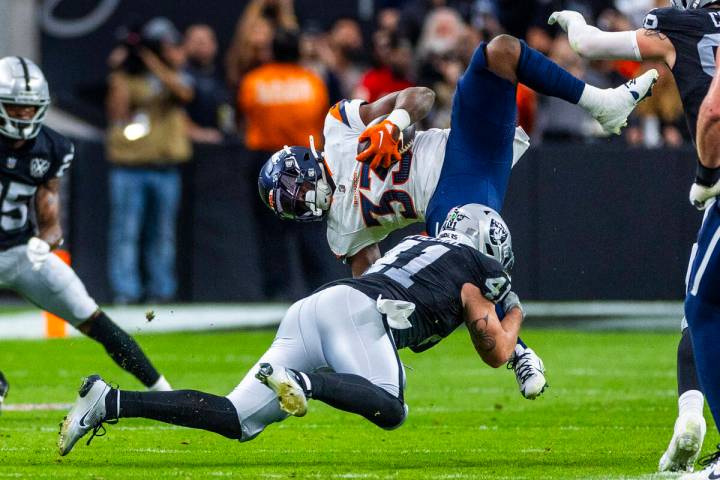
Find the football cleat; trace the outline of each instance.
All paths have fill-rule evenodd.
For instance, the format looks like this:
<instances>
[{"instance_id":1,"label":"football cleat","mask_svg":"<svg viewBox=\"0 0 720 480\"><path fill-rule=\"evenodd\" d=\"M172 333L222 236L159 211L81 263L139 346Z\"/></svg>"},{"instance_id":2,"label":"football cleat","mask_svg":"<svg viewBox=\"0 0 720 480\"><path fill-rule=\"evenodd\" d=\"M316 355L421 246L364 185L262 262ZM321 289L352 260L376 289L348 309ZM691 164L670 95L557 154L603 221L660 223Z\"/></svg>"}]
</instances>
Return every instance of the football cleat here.
<instances>
[{"instance_id":1,"label":"football cleat","mask_svg":"<svg viewBox=\"0 0 720 480\"><path fill-rule=\"evenodd\" d=\"M512 357L506 367L514 371L521 395L527 399L533 400L541 395L548 386L546 379L544 375L545 369L542 361L532 349L528 348L524 348L520 345L516 345L515 350Z\"/></svg>"},{"instance_id":2,"label":"football cleat","mask_svg":"<svg viewBox=\"0 0 720 480\"><path fill-rule=\"evenodd\" d=\"M692 472L694 468L694 464L700 453L706 432L706 422L703 415L689 414L678 417L675 423L673 436L667 449L661 458L659 464L659 472L671 471L682 472Z\"/></svg>"},{"instance_id":3,"label":"football cleat","mask_svg":"<svg viewBox=\"0 0 720 480\"><path fill-rule=\"evenodd\" d=\"M87 442L88 446L95 436L101 436L105 434L103 423L117 423L117 420L107 422L106 417L105 399L112 387L104 381L96 374L85 378L79 390L77 399L62 423L58 441L59 453L63 456L68 454L79 439L92 430L92 434Z\"/></svg>"},{"instance_id":4,"label":"football cleat","mask_svg":"<svg viewBox=\"0 0 720 480\"><path fill-rule=\"evenodd\" d=\"M287 413L294 416L301 417L307 413L307 399L300 382L296 378L293 372L284 367L278 366L273 367L270 363L261 363L255 377L271 389L277 394L281 409Z\"/></svg>"},{"instance_id":5,"label":"football cleat","mask_svg":"<svg viewBox=\"0 0 720 480\"><path fill-rule=\"evenodd\" d=\"M605 94L605 100L602 105L594 111L590 112L593 116L601 125L604 131L609 134L619 134L622 128L627 127L627 119L637 105L652 94L652 88L657 82L659 75L656 69L652 69L642 75L616 88L604 90Z\"/></svg>"},{"instance_id":6,"label":"football cleat","mask_svg":"<svg viewBox=\"0 0 720 480\"><path fill-rule=\"evenodd\" d=\"M705 457L700 460L699 464L705 467L703 470L693 473L688 473L680 477L681 480L715 480L720 479L720 445L717 445L718 451Z\"/></svg>"},{"instance_id":7,"label":"football cleat","mask_svg":"<svg viewBox=\"0 0 720 480\"><path fill-rule=\"evenodd\" d=\"M1 413L3 403L5 399L7 396L9 389L9 384L1 371L0 374L0 411Z\"/></svg>"}]
</instances>

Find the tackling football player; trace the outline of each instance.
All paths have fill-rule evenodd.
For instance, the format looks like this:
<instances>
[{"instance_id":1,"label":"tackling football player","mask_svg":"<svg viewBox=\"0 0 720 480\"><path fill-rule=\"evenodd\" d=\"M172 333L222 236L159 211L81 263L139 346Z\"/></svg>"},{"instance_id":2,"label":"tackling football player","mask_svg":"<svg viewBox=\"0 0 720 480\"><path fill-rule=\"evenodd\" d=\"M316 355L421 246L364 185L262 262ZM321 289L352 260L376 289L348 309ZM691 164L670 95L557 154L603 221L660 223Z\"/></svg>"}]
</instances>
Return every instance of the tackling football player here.
<instances>
[{"instance_id":1,"label":"tackling football player","mask_svg":"<svg viewBox=\"0 0 720 480\"><path fill-rule=\"evenodd\" d=\"M690 263L685 304L685 312L693 343L698 375L705 394L717 428L720 426L720 352L717 346L720 339L720 257L717 246L720 236L720 205L714 196L705 203L706 211L704 219ZM704 169L709 178L720 178L720 79L716 73L708 93L699 110L697 143L699 158L699 168ZM684 480L712 480L720 478L720 444L718 451L700 461L701 465L708 466L703 471L683 476ZM712 188L697 183L692 187L691 198L700 198L711 194L718 195L717 184L713 192L707 192Z\"/></svg>"},{"instance_id":2,"label":"tackling football player","mask_svg":"<svg viewBox=\"0 0 720 480\"><path fill-rule=\"evenodd\" d=\"M646 16L643 28L636 31L618 32L604 32L587 24L581 14L571 11L556 12L549 19L550 24L556 23L567 32L571 47L582 56L591 59L659 60L665 62L673 73L681 95L687 122L692 138L696 137L700 105L710 86L715 70L714 53L720 43L720 0L672 0L673 8L654 9ZM659 471L691 471L701 449L706 430L706 423L703 417L703 396L697 376L693 348L686 319L681 324L682 333L677 352L677 371L679 411L671 441L659 464ZM701 209L712 196L710 187L716 183L720 174L698 162L696 184L690 200Z\"/></svg>"},{"instance_id":3,"label":"tackling football player","mask_svg":"<svg viewBox=\"0 0 720 480\"><path fill-rule=\"evenodd\" d=\"M282 421L290 415L306 415L308 399L319 400L338 409L360 415L381 428L394 429L402 425L409 411L404 401L405 373L396 350L402 348L423 351L435 345L462 324L467 326L472 343L482 360L494 368L503 365L512 354L524 315L519 299L511 290L510 278L505 271L513 262L510 232L501 217L489 207L475 204L452 209L437 237L409 236L380 259L362 277L335 281L290 307L283 319L271 346L227 398L192 390L169 392L133 392L112 388L97 375L87 377L80 388L76 402L62 424L59 440L59 453L66 456L80 438L92 430L91 440L103 427L103 422L112 423L121 418L140 417L211 431L232 439L249 442L272 423ZM495 313L495 304L502 305L507 315L501 324Z\"/></svg>"},{"instance_id":4,"label":"tackling football player","mask_svg":"<svg viewBox=\"0 0 720 480\"><path fill-rule=\"evenodd\" d=\"M100 343L119 366L135 376L148 388L156 390L170 390L169 384L157 371L135 341L108 317L88 294L84 286L73 270L51 252L64 241L60 221L60 183L74 156L74 147L68 139L42 124L50 102L48 85L40 68L29 60L21 57L4 57L0 62L0 286L16 291L33 304L64 319L90 338ZM7 383L0 373L0 406L7 391ZM34 204L37 225L34 225L29 213L31 200Z\"/></svg>"},{"instance_id":5,"label":"tackling football player","mask_svg":"<svg viewBox=\"0 0 720 480\"><path fill-rule=\"evenodd\" d=\"M381 256L377 244L392 231L417 222L424 222L429 235L436 235L447 211L455 205L479 202L501 212L512 166L528 148L528 136L517 125L516 85L519 81L543 94L558 97L581 106L594 116L608 133L618 133L637 103L647 96L657 77L657 71L651 71L639 78L615 89L601 90L586 84L516 38L502 35L477 48L467 70L459 82L453 103L451 129L420 132L410 142L409 127L429 113L435 94L427 88L410 88L368 104L360 100L342 101L332 108L326 118L324 130L325 149L322 156L313 148L287 147L273 155L260 172L259 187L262 200L281 218L305 222L327 219L327 237L332 252L349 262L356 277ZM532 399L540 395L546 385L542 360L520 340L510 365L513 369L522 395ZM358 141L369 146L358 155ZM379 123L372 122L384 115L389 115Z\"/></svg>"}]
</instances>

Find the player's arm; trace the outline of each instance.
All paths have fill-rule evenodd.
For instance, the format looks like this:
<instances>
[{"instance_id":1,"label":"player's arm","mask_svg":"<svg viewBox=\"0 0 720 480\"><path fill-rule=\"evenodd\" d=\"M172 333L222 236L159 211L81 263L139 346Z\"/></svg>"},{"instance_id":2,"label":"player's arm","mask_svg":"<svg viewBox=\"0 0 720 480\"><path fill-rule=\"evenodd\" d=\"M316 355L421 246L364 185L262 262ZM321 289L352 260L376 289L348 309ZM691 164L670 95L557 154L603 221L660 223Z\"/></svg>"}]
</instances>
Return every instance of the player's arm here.
<instances>
[{"instance_id":1,"label":"player's arm","mask_svg":"<svg viewBox=\"0 0 720 480\"><path fill-rule=\"evenodd\" d=\"M58 247L62 242L63 234L60 222L60 178L53 178L38 188L35 199L35 204L38 229L38 238L44 241L52 248Z\"/></svg>"},{"instance_id":2,"label":"player's arm","mask_svg":"<svg viewBox=\"0 0 720 480\"><path fill-rule=\"evenodd\" d=\"M360 276L376 261L381 258L381 255L379 247L377 243L364 247L364 248L351 257L347 257L347 261L351 267L353 277L356 278Z\"/></svg>"},{"instance_id":3,"label":"player's arm","mask_svg":"<svg viewBox=\"0 0 720 480\"><path fill-rule=\"evenodd\" d=\"M659 31L645 28L634 31L612 32L606 32L587 24L584 18L580 13L568 10L553 13L548 21L550 25L557 24L568 33L568 39L571 46L580 56L593 60L611 59L619 59L640 61L645 60L660 60L672 67L675 61L675 49L671 41Z\"/></svg>"},{"instance_id":4,"label":"player's arm","mask_svg":"<svg viewBox=\"0 0 720 480\"><path fill-rule=\"evenodd\" d=\"M708 201L720 194L720 144L720 80L717 73L712 82L709 90L700 108L697 126L697 143L699 158L696 179L690 193L690 200L697 207L703 209L707 206ZM720 55L715 61L720 63Z\"/></svg>"},{"instance_id":5,"label":"player's arm","mask_svg":"<svg viewBox=\"0 0 720 480\"><path fill-rule=\"evenodd\" d=\"M58 247L62 244L62 229L60 223L60 206L59 202L60 178L54 178L46 183L38 187L35 197L35 205L38 228L38 235L31 238L28 242L26 253L32 265L33 270L39 270L51 254L52 249Z\"/></svg>"},{"instance_id":6,"label":"player's arm","mask_svg":"<svg viewBox=\"0 0 720 480\"><path fill-rule=\"evenodd\" d=\"M147 67L164 85L172 94L176 98L183 103L188 103L192 101L194 97L194 89L183 80L180 74L169 67L155 54L150 49L141 49L139 54L142 60Z\"/></svg>"},{"instance_id":7,"label":"player's arm","mask_svg":"<svg viewBox=\"0 0 720 480\"><path fill-rule=\"evenodd\" d=\"M411 125L424 118L430 112L435 100L435 94L431 89L423 87L412 87L385 96L372 103L362 105L359 110L361 120L366 124L383 115L389 116L378 124L368 127L358 138L358 142L369 141L371 145L357 156L357 160L361 162L371 161L371 167L381 165L386 168L400 159L398 144L400 133Z\"/></svg>"},{"instance_id":8,"label":"player's arm","mask_svg":"<svg viewBox=\"0 0 720 480\"><path fill-rule=\"evenodd\" d=\"M461 297L464 309L465 322L476 350L485 363L495 368L502 366L510 359L515 347L524 316L520 303L509 304L504 319L500 322L495 311L495 305L484 297L479 288L467 282L462 288Z\"/></svg>"}]
</instances>

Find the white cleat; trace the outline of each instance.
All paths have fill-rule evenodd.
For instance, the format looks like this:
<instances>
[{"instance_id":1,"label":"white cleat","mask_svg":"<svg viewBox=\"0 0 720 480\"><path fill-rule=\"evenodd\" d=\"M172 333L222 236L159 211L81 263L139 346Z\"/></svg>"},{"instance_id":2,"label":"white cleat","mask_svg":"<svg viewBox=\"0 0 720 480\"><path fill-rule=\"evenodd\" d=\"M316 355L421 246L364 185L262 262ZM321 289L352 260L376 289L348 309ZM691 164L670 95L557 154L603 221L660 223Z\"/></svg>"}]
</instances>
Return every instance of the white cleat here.
<instances>
[{"instance_id":1,"label":"white cleat","mask_svg":"<svg viewBox=\"0 0 720 480\"><path fill-rule=\"evenodd\" d=\"M702 415L696 415L690 414L678 417L675 423L673 436L667 449L661 458L659 464L659 471L692 472L694 468L694 464L700 453L706 432L706 421Z\"/></svg>"},{"instance_id":2,"label":"white cleat","mask_svg":"<svg viewBox=\"0 0 720 480\"><path fill-rule=\"evenodd\" d=\"M304 391L300 384L295 378L294 374L284 367L280 366L273 366L268 363L261 363L255 377L271 389L277 394L281 409L287 413L294 416L301 417L307 413L307 399Z\"/></svg>"},{"instance_id":3,"label":"white cleat","mask_svg":"<svg viewBox=\"0 0 720 480\"><path fill-rule=\"evenodd\" d=\"M715 480L720 479L720 449L718 451L701 460L700 464L707 467L700 471L695 473L688 473L680 477L681 480Z\"/></svg>"},{"instance_id":4,"label":"white cleat","mask_svg":"<svg viewBox=\"0 0 720 480\"><path fill-rule=\"evenodd\" d=\"M520 345L516 345L515 350L512 357L508 363L508 368L514 371L520 392L526 399L533 400L541 395L548 385L544 375L545 369L542 361L532 349L528 348L524 348Z\"/></svg>"},{"instance_id":5,"label":"white cleat","mask_svg":"<svg viewBox=\"0 0 720 480\"><path fill-rule=\"evenodd\" d=\"M637 105L652 94L652 88L658 80L659 75L656 69L652 69L642 75L616 88L604 90L605 96L605 100L601 106L595 111L590 112L593 116L601 125L604 131L609 134L620 134L621 130L627 125L627 119Z\"/></svg>"},{"instance_id":6,"label":"white cleat","mask_svg":"<svg viewBox=\"0 0 720 480\"><path fill-rule=\"evenodd\" d=\"M77 399L62 423L58 443L59 453L63 456L70 452L78 440L84 436L88 431L93 430L93 435L90 439L94 438L105 420L106 413L105 398L112 388L96 374L85 378L79 390Z\"/></svg>"}]
</instances>

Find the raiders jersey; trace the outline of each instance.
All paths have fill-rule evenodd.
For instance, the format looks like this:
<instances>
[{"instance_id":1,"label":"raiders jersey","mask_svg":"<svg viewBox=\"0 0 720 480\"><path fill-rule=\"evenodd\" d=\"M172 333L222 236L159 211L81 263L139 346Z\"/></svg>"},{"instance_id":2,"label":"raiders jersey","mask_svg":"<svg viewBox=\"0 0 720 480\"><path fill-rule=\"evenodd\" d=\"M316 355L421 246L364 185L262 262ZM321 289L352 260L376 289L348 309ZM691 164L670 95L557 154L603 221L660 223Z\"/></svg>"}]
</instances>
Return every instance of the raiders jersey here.
<instances>
[{"instance_id":1,"label":"raiders jersey","mask_svg":"<svg viewBox=\"0 0 720 480\"><path fill-rule=\"evenodd\" d=\"M422 351L435 345L464 322L461 289L466 282L476 285L487 299L493 302L499 302L511 289L511 281L499 262L470 247L450 240L418 236L409 236L379 260L362 277L337 281L325 287L341 284L351 286L375 300L379 297L410 302L416 307L409 319L412 326L406 329L391 329L398 349L408 347L415 351Z\"/></svg>"},{"instance_id":2,"label":"raiders jersey","mask_svg":"<svg viewBox=\"0 0 720 480\"><path fill-rule=\"evenodd\" d=\"M720 10L708 9L696 9L682 10L674 8L664 8L651 11L646 17L644 23L645 29L658 31L667 36L676 50L676 61L673 72L682 100L686 118L693 140L696 136L698 115L701 104L708 91L715 72L715 53L720 43Z\"/></svg>"},{"instance_id":3,"label":"raiders jersey","mask_svg":"<svg viewBox=\"0 0 720 480\"><path fill-rule=\"evenodd\" d=\"M62 177L72 161L74 154L74 147L68 139L44 125L36 137L17 149L11 147L12 140L3 138L0 142L0 249L4 250L26 242L35 234L35 227L31 221L29 213L37 187L54 178Z\"/></svg>"},{"instance_id":4,"label":"raiders jersey","mask_svg":"<svg viewBox=\"0 0 720 480\"><path fill-rule=\"evenodd\" d=\"M388 169L371 169L368 164L356 162L358 138L366 127L360 116L359 109L364 102L360 100L343 100L331 108L326 118L324 128L324 155L336 186L328 216L327 236L330 247L334 254L341 258L352 256L365 247L381 241L393 231L413 223L425 221L426 210L439 180L445 156L445 149L450 130L433 129L416 133L414 148ZM528 148L525 134L520 128L516 136L513 165Z\"/></svg>"}]
</instances>

